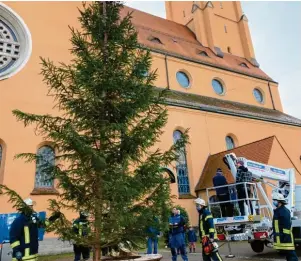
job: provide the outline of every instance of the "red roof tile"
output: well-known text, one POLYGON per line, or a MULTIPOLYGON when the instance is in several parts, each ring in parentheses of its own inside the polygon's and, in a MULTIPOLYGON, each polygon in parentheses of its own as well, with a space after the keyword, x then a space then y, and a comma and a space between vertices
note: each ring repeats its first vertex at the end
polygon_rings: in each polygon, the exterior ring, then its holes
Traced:
POLYGON ((225 53, 223 59, 217 56, 208 48, 201 45, 197 40, 193 32, 191 32, 189 28, 181 24, 165 19, 134 9, 125 6, 121 12, 121 16, 124 16, 130 12, 132 12, 132 22, 138 32, 138 39, 141 44, 142 45, 154 51, 161 52, 181 58, 186 59, 211 66, 213 66, 234 71, 243 74, 264 79, 273 80, 259 68, 255 67, 244 58, 236 56, 231 54, 225 53), (152 37, 158 37, 163 44, 153 42, 149 40, 152 37), (199 54, 200 51, 206 51, 209 57, 206 57, 199 54), (239 65, 242 63, 246 63, 249 68, 246 68, 239 65))
POLYGON ((209 187, 213 187, 212 180, 216 173, 217 168, 221 168, 228 182, 230 183, 234 182, 233 176, 230 171, 224 163, 222 158, 227 154, 231 153, 235 153, 237 157, 244 157, 254 161, 260 162, 264 164, 268 164, 273 142, 276 136, 272 136, 267 138, 235 148, 234 149, 225 151, 209 156, 204 168, 202 174, 198 183, 194 191, 198 191, 209 187))

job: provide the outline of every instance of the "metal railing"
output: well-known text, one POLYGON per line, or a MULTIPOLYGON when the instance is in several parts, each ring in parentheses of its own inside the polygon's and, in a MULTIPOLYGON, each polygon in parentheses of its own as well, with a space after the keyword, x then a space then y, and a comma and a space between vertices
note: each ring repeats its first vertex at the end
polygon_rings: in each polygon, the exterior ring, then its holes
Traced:
MULTIPOLYGON (((206 191, 208 202, 208 206, 210 211, 213 206, 219 206, 220 213, 221 217, 226 217, 222 215, 221 204, 233 204, 233 213, 235 208, 240 211, 238 206, 241 201, 247 204, 247 211, 249 212, 244 215, 255 214, 260 215, 261 208, 260 207, 260 201, 258 197, 256 183, 246 182, 242 182, 240 183, 235 183, 226 185, 207 188, 206 191), (229 200, 224 200, 211 202, 210 197, 211 192, 221 188, 227 188, 228 190, 229 200), (250 212, 253 208, 253 213, 250 212)), ((218 196, 215 192, 215 194, 211 196, 218 196)), ((234 212, 233 215, 234 217, 234 212)))

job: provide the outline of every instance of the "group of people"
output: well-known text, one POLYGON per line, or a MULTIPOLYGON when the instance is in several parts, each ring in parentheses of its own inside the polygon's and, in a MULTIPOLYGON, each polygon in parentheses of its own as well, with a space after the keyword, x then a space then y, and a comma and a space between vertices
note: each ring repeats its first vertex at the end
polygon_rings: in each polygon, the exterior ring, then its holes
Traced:
MULTIPOLYGON (((207 208, 205 201, 199 198, 195 200, 195 202, 199 217, 199 230, 200 240, 202 244, 202 255, 204 261, 223 261, 219 254, 215 240, 217 239, 217 235, 215 229, 212 216, 210 212, 207 208)), ((188 261, 188 258, 186 250, 185 233, 186 222, 177 209, 173 207, 172 215, 169 219, 169 246, 171 250, 172 257, 172 261, 177 261, 177 250, 179 250, 183 260, 188 261)), ((190 251, 195 251, 195 245, 197 238, 195 233, 192 227, 190 227, 188 234, 189 247, 190 251)))
MULTIPOLYGON (((61 216, 61 212, 54 213, 49 219, 43 220, 39 219, 37 212, 33 210, 34 203, 30 198, 23 200, 27 207, 23 207, 17 210, 21 213, 13 222, 10 229, 10 242, 12 250, 12 261, 19 261, 23 260, 30 261, 38 261, 38 249, 39 245, 38 238, 38 228, 47 228, 50 224, 56 220, 61 216)), ((88 214, 84 212, 80 212, 80 216, 73 223, 73 232, 81 237, 82 236, 84 237, 88 235, 89 230, 88 221, 88 214)), ((81 260, 81 255, 85 261, 90 258, 90 247, 78 244, 74 244, 74 260, 77 261, 81 260)))
MULTIPOLYGON (((23 260, 30 261, 37 261, 38 257, 38 228, 42 227, 46 227, 60 217, 60 212, 54 214, 47 220, 40 220, 37 214, 33 209, 33 201, 30 199, 26 199, 27 208, 23 209, 19 209, 20 215, 12 224, 10 231, 10 242, 13 252, 13 261, 19 261, 23 260)), ((287 261, 297 261, 298 259, 295 250, 291 224, 291 217, 290 212, 285 206, 286 202, 284 196, 280 193, 275 193, 272 197, 275 209, 273 219, 273 230, 274 248, 283 252, 286 256, 287 261)), ((202 245, 202 253, 203 261, 222 261, 216 242, 217 236, 212 215, 208 209, 204 200, 198 197, 195 201, 196 207, 199 217, 199 231, 200 241, 202 245)), ((177 261, 177 250, 179 250, 182 257, 183 261, 188 261, 188 257, 186 252, 185 235, 186 220, 180 214, 179 209, 174 208, 169 219, 169 246, 171 250, 172 257, 172 261, 177 261)), ((73 222, 73 232, 80 236, 88 236, 89 230, 88 213, 81 212, 79 218, 73 222)), ((82 255, 84 260, 90 259, 90 248, 87 246, 74 244, 74 249, 75 261, 79 261, 82 255)), ((196 236, 191 227, 188 233, 188 239, 191 230, 190 251, 195 251, 196 236)), ((158 235, 159 231, 150 231, 158 235)))
MULTIPOLYGON (((238 204, 241 217, 242 216, 246 215, 245 204, 250 210, 250 214, 253 214, 253 204, 252 200, 246 200, 248 196, 248 198, 252 198, 252 188, 250 184, 246 184, 245 188, 245 182, 252 182, 252 173, 244 166, 244 162, 241 160, 237 160, 237 171, 235 183, 238 185, 235 185, 236 192, 233 193, 234 197, 238 199, 238 204)), ((222 217, 232 217, 234 214, 234 205, 230 201, 232 200, 229 189, 227 180, 223 174, 222 170, 218 167, 216 174, 213 178, 213 184, 216 189, 216 193, 217 199, 220 203, 220 206, 222 217)))

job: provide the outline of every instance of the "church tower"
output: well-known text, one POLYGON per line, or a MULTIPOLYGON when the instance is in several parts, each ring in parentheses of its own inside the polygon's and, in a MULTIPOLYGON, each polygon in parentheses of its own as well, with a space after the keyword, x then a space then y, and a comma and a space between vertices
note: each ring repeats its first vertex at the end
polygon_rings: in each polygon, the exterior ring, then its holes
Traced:
POLYGON ((218 56, 222 58, 224 53, 228 53, 245 58, 255 66, 260 67, 256 60, 253 46, 248 24, 248 20, 246 16, 243 12, 239 1, 224 2, 220 1, 210 2, 212 1, 165 1, 166 11, 166 17, 168 19, 186 26, 195 34, 196 38, 203 46, 208 47, 218 56))

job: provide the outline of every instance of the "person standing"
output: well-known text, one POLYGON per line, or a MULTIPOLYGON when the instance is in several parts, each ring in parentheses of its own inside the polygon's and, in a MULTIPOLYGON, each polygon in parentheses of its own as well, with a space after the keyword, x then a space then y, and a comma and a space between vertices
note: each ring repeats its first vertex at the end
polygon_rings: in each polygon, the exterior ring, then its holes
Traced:
POLYGON ((191 225, 189 228, 188 234, 187 232, 188 236, 189 247, 189 251, 191 254, 193 250, 194 254, 196 249, 197 236, 195 232, 195 231, 191 225))
MULTIPOLYGON (((245 210, 245 202, 249 208, 250 205, 250 209, 251 213, 249 214, 253 214, 253 210, 252 201, 250 200, 242 200, 247 198, 247 195, 250 199, 251 195, 251 189, 250 184, 246 184, 246 188, 244 184, 239 184, 237 185, 236 186, 238 199, 240 199, 238 202, 241 215, 242 216, 246 215, 245 210)), ((244 166, 244 162, 242 160, 238 160, 237 162, 237 166, 236 183, 251 182, 252 182, 252 173, 244 166)))
POLYGON ((217 238, 215 229, 212 215, 208 209, 204 200, 198 197, 195 201, 197 212, 198 210, 199 216, 199 232, 202 245, 202 253, 203 261, 222 261, 222 259, 217 249, 217 245, 215 242, 215 238, 217 238))
MULTIPOLYGON (((158 252, 158 238, 160 234, 160 231, 156 228, 151 226, 149 227, 148 228, 148 232, 147 249, 147 254, 157 254, 158 252)), ((154 218, 155 222, 158 223, 158 219, 156 218, 154 218)))
MULTIPOLYGON (((82 238, 87 237, 89 233, 89 228, 88 213, 81 211, 80 214, 79 218, 76 219, 73 223, 73 230, 75 234, 82 238)), ((73 245, 74 251, 74 261, 78 261, 81 260, 81 255, 83 258, 83 260, 88 260, 90 257, 90 247, 84 244, 75 244, 73 245)))
MULTIPOLYGON (((213 183, 214 187, 216 187, 228 185, 228 183, 220 168, 218 168, 216 174, 213 178, 213 183)), ((216 188, 216 194, 219 202, 228 201, 230 201, 230 196, 229 192, 228 187, 219 187, 221 188, 216 188)), ((233 215, 233 205, 229 202, 225 202, 227 203, 220 203, 221 213, 222 211, 222 217, 232 217, 233 215)))
POLYGON ((61 214, 60 212, 54 213, 49 219, 44 221, 39 219, 37 214, 33 208, 34 202, 30 198, 23 200, 27 207, 19 209, 20 215, 13 222, 9 234, 12 251, 12 256, 13 260, 37 261, 38 257, 39 244, 38 241, 38 229, 44 227, 44 228, 52 222, 59 218, 61 214))
POLYGON ((177 248, 179 248, 183 261, 188 261, 188 259, 185 246, 185 241, 183 236, 185 223, 185 219, 179 215, 177 208, 173 208, 172 211, 172 215, 169 219, 170 237, 169 243, 170 245, 172 257, 172 261, 176 261, 177 259, 177 248))
POLYGON ((291 223, 291 217, 290 212, 285 206, 286 202, 283 195, 279 193, 274 193, 272 197, 273 201, 273 205, 275 206, 273 220, 273 228, 274 244, 274 248, 284 253, 287 261, 297 261, 298 259, 297 255, 295 251, 295 247, 293 237, 291 223))

